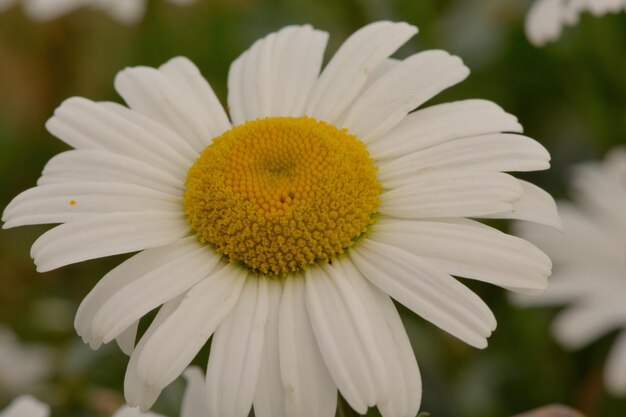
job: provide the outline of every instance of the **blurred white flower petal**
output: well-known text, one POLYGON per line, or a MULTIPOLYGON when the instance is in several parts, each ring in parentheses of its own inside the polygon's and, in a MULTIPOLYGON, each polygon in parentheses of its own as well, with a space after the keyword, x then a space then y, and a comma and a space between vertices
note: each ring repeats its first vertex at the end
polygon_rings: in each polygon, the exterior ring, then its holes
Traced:
POLYGON ((587 12, 597 17, 601 16, 608 13, 615 13, 626 10, 626 0, 535 0, 527 14, 525 26, 527 36, 531 42, 536 46, 542 46, 549 42, 557 40, 560 36, 564 26, 571 26, 577 24, 581 14, 587 12))
MULTIPOLYGON (((15 2, 21 1, 27 15, 34 20, 43 21, 52 20, 82 7, 88 7, 106 12, 112 17, 121 22, 127 24, 133 24, 139 21, 143 16, 147 0, 0 0, 0 10, 7 8, 15 2)), ((187 5, 196 1, 194 0, 167 0, 174 4, 181 5, 187 5)))
POLYGON ((33 397, 28 395, 24 395, 17 398, 0 413, 0 417, 48 417, 50 414, 50 407, 46 404, 39 401, 33 397))
POLYGON ((0 396, 7 395, 14 395, 24 392, 29 392, 37 387, 50 373, 52 368, 53 362, 52 352, 47 347, 21 343, 10 329, 0 326, 0 396))
POLYGON ((563 233, 531 224, 517 224, 517 231, 523 237, 536 244, 552 257, 555 264, 555 271, 544 294, 536 297, 515 296, 514 301, 519 304, 539 306, 567 304, 567 308, 557 316, 552 328, 554 336, 567 348, 578 349, 609 332, 617 329, 620 333, 605 367, 605 382, 609 390, 615 394, 626 395, 626 306, 623 299, 626 292, 626 148, 618 147, 609 153, 605 161, 582 164, 574 170, 572 180, 575 204, 567 202, 557 202, 563 221, 563 233))

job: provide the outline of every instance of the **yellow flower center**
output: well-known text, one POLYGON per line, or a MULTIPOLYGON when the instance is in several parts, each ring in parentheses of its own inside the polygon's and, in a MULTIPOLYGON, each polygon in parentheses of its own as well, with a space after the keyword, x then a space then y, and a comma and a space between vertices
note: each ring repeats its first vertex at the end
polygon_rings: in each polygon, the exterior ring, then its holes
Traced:
POLYGON ((364 144, 346 131, 308 117, 273 117, 248 122, 230 130, 212 141, 188 171, 183 202, 187 220, 201 241, 210 244, 231 262, 236 262, 261 273, 280 276, 301 270, 312 264, 329 261, 357 243, 375 221, 381 187, 376 178, 376 169, 364 144))

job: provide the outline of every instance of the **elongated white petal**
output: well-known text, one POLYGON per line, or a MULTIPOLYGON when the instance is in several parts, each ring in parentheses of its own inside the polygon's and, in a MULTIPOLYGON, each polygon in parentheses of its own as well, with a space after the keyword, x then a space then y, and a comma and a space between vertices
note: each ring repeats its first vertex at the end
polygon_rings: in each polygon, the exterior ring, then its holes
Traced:
POLYGON ((605 225, 611 228, 618 228, 617 236, 620 236, 626 229, 626 216, 623 215, 626 211, 626 192, 624 192, 623 175, 615 174, 609 171, 607 167, 594 164, 586 164, 576 167, 571 183, 574 195, 581 208, 589 213, 593 213, 595 220, 601 225, 605 225))
POLYGON ((577 349, 584 346, 606 333, 624 324, 626 316, 626 304, 623 303, 623 294, 613 294, 596 300, 583 300, 575 304, 559 314, 553 323, 552 330, 556 338, 565 346, 571 349, 577 349))
POLYGON ((180 417, 209 417, 207 396, 206 393, 206 379, 201 369, 195 366, 191 366, 185 370, 184 374, 187 384, 183 397, 181 409, 180 417))
POLYGON ((55 223, 63 223, 87 218, 106 213, 150 211, 168 213, 180 213, 182 209, 182 198, 141 186, 121 183, 89 182, 73 182, 38 186, 23 192, 13 199, 3 213, 4 228, 9 228, 25 225, 55 223))
POLYGON ((135 184, 177 196, 182 196, 183 181, 167 173, 159 168, 133 158, 105 151, 85 150, 73 150, 64 152, 55 156, 47 163, 37 184, 42 185, 83 181, 92 181, 135 184))
POLYGON ((547 278, 551 272, 551 262, 547 255, 527 241, 501 232, 489 227, 480 227, 474 224, 457 224, 445 222, 381 219, 373 228, 369 237, 373 240, 402 248, 414 254, 451 275, 475 279, 505 287, 541 290, 547 288, 547 278))
POLYGON ((351 251, 351 258, 362 274, 383 291, 422 317, 458 338, 475 347, 484 348, 487 344, 486 339, 496 327, 496 322, 492 313, 480 298, 455 279, 416 256, 402 249, 370 240, 367 240, 351 251))
POLYGON ((268 317, 269 297, 266 278, 260 277, 247 280, 243 288, 237 304, 223 322, 218 326, 212 341, 207 370, 208 417, 219 417, 223 416, 240 417, 247 417, 250 411, 255 393, 263 349, 266 323, 268 317))
MULTIPOLYGON (((500 173, 460 172, 449 172, 418 175, 405 185, 382 193, 379 213, 395 217, 415 219, 422 218, 461 217, 472 217, 513 210, 513 203, 521 198, 524 192, 518 180, 508 174, 500 173)), ((383 183, 383 187, 387 187, 387 183, 383 183)))
POLYGON ((617 396, 625 395, 626 391, 626 331, 621 331, 613 345, 605 366, 604 377, 605 383, 610 392, 617 396))
MULTIPOLYGON (((208 82, 201 74, 198 68, 190 60, 185 57, 176 57, 167 62, 159 68, 160 72, 166 75, 171 83, 177 88, 180 93, 184 95, 186 101, 193 103, 196 107, 195 109, 202 121, 204 128, 209 130, 200 133, 212 137, 218 136, 231 128, 231 124, 222 106, 208 82)), ((153 113, 152 116, 155 117, 158 115, 153 113)))
POLYGON ((248 120, 270 116, 302 116, 312 87, 318 77, 328 36, 325 32, 315 30, 309 25, 303 26, 289 26, 258 41, 232 64, 229 74, 229 107, 234 124, 238 125, 248 120))
POLYGON ((248 273, 241 268, 228 264, 218 272, 211 275, 202 281, 190 290, 174 313, 151 335, 144 348, 137 364, 137 370, 139 377, 157 390, 161 390, 180 375, 213 333, 216 328, 231 311, 238 299, 248 273))
POLYGON ((48 417, 50 414, 50 407, 46 404, 29 395, 22 395, 14 400, 0 413, 0 417, 48 417))
POLYGON ((124 393, 126 401, 131 407, 139 407, 144 411, 148 410, 154 403, 160 394, 162 389, 147 382, 138 374, 138 361, 142 354, 147 342, 159 327, 176 311, 185 296, 179 296, 163 305, 135 348, 130 358, 127 368, 124 380, 124 393))
POLYGON ((282 383, 284 387, 286 415, 292 417, 334 417, 337 405, 337 389, 323 360, 310 321, 309 314, 305 305, 305 285, 303 277, 290 277, 285 280, 283 295, 278 315, 280 367, 282 383))
POLYGON ((333 269, 331 277, 327 268, 315 268, 306 270, 305 281, 305 300, 314 333, 323 358, 334 381, 342 395, 354 410, 363 415, 369 406, 373 406, 380 400, 388 400, 389 392, 381 392, 381 384, 387 383, 387 377, 382 367, 382 358, 371 323, 367 319, 367 308, 349 283, 333 269))
POLYGON ((395 371, 397 378, 392 380, 391 397, 389 410, 387 411, 385 405, 379 406, 384 417, 389 417, 399 415, 410 417, 417 415, 421 403, 422 393, 422 384, 417 362, 408 337, 396 308, 390 298, 385 294, 379 291, 377 295, 378 300, 392 335, 394 339, 386 341, 394 348, 390 349, 396 356, 398 361, 397 369, 395 371))
POLYGON ((349 260, 333 262, 333 268, 342 269, 344 279, 348 280, 351 285, 367 308, 367 319, 371 324, 376 336, 376 342, 381 352, 387 378, 382 387, 387 393, 383 401, 379 399, 377 405, 383 417, 406 416, 415 416, 419 408, 421 396, 421 383, 416 361, 408 337, 391 299, 367 280, 349 260))
MULTIPOLYGON (((171 263, 175 263, 177 259, 195 252, 201 248, 195 236, 191 236, 184 239, 176 241, 172 244, 146 250, 130 258, 105 275, 82 301, 78 309, 75 320, 75 329, 85 342, 90 344, 92 348, 97 349, 102 342, 102 334, 94 333, 92 327, 94 318, 105 304, 120 291, 137 280, 159 270, 171 263)), ((211 252, 207 249, 206 257, 211 257, 211 252)))
POLYGON ((279 343, 278 340, 278 316, 279 308, 282 296, 282 283, 278 280, 273 279, 267 282, 268 289, 269 301, 267 321, 264 338, 262 358, 253 401, 254 413, 256 417, 291 417, 286 414, 285 403, 285 393, 281 380, 279 343))
POLYGON ((511 171, 532 171, 548 169, 550 156, 546 149, 533 139, 524 136, 513 134, 492 134, 469 137, 447 142, 394 159, 380 163, 379 180, 385 183, 401 183, 404 179, 409 178, 422 172, 429 172, 449 170, 479 171, 484 172, 511 171))
POLYGON ((163 124, 183 138, 197 151, 201 151, 210 143, 212 138, 221 134, 229 128, 224 111, 213 95, 211 88, 202 78, 193 64, 180 58, 165 65, 162 70, 146 67, 140 67, 128 68, 117 74, 115 81, 115 88, 128 104, 133 111, 143 114, 163 124))
POLYGON ((149 268, 132 277, 132 280, 109 297, 102 305, 94 317, 91 327, 92 334, 106 343, 116 337, 131 324, 158 306, 183 293, 208 276, 217 264, 221 256, 210 249, 199 245, 192 240, 186 239, 182 245, 171 248, 176 255, 166 253, 156 268, 151 264, 146 264, 149 268))
POLYGON ((403 120, 407 114, 443 90, 461 81, 469 75, 469 71, 458 57, 451 56, 446 51, 432 50, 416 54, 406 59, 379 79, 357 99, 351 107, 342 121, 342 125, 366 143, 374 140, 382 136, 403 120))
POLYGON ((522 128, 516 117, 505 112, 495 103, 484 100, 472 99, 436 105, 418 110, 410 114, 399 124, 387 134, 368 144, 368 149, 376 160, 395 158, 460 138, 504 132, 522 132, 522 128))
POLYGON ((139 319, 129 326, 121 333, 116 337, 116 341, 121 350, 128 356, 131 355, 135 347, 136 340, 139 323, 139 319))
POLYGON ((82 98, 75 97, 65 100, 45 126, 55 136, 77 149, 108 151, 146 162, 168 172, 177 178, 184 178, 187 170, 193 161, 193 151, 176 134, 164 127, 139 115, 124 107, 113 103, 98 103, 82 98))
POLYGON ((60 225, 45 233, 36 240, 31 249, 31 255, 34 259, 38 271, 45 272, 70 264, 92 259, 136 251, 168 244, 182 238, 189 233, 189 227, 182 213, 142 212, 127 212, 123 213, 109 213, 91 217, 60 225))
POLYGON ((343 113, 356 97, 367 80, 369 73, 373 71, 403 44, 417 33, 417 28, 405 23, 377 22, 366 26, 353 34, 346 40, 327 65, 313 88, 305 114, 332 123, 343 113))
POLYGON ((552 196, 545 191, 531 183, 521 180, 517 180, 523 191, 521 198, 513 202, 513 209, 497 213, 493 213, 482 215, 478 215, 475 217, 481 217, 497 219, 501 218, 506 219, 515 219, 528 221, 549 226, 561 231, 563 228, 560 216, 555 202, 552 196))

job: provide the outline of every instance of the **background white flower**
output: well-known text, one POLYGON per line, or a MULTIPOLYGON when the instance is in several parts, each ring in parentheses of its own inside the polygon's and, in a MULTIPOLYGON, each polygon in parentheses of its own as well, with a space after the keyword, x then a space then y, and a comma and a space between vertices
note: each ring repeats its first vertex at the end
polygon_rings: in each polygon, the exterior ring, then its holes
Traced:
MULTIPOLYGON (((128 24, 136 23, 142 17, 148 0, 0 0, 0 11, 19 1, 23 4, 24 9, 28 16, 35 20, 51 20, 77 9, 81 7, 89 7, 104 11, 119 21, 128 24)), ((168 0, 169 2, 180 5, 194 4, 195 0, 168 0)))
POLYGON ((24 392, 29 392, 36 388, 50 373, 52 366, 52 352, 46 347, 21 343, 13 332, 0 324, 0 399, 7 395, 11 396, 24 392))
POLYGON ((541 46, 560 37, 563 27, 577 24, 582 13, 587 12, 597 16, 601 16, 608 13, 614 13, 626 10, 626 0, 535 0, 528 13, 526 18, 525 25, 526 33, 530 41, 537 46, 541 46))
MULTIPOLYGON (((141 251, 106 275, 80 305, 75 324, 78 332, 94 349, 115 339, 131 356, 124 384, 128 404, 149 408, 163 389, 181 373, 212 336, 207 373, 208 407, 211 416, 247 416, 253 405, 256 417, 304 416, 331 417, 336 412, 337 390, 361 414, 376 405, 385 417, 414 416, 421 401, 421 382, 415 358, 392 297, 429 321, 474 347, 484 348, 497 323, 487 304, 452 275, 496 284, 518 292, 543 291, 552 266, 549 259, 532 244, 467 218, 511 218, 560 225, 554 202, 544 190, 503 172, 548 169, 550 156, 538 142, 522 135, 517 119, 486 100, 464 100, 413 111, 444 90, 462 81, 470 73, 459 58, 435 49, 398 60, 388 58, 418 31, 406 23, 376 22, 352 34, 320 73, 328 35, 309 26, 287 27, 258 41, 231 64, 228 82, 229 119, 206 80, 189 60, 177 57, 159 68, 127 68, 117 76, 114 86, 130 107, 78 98, 65 100, 47 124, 48 130, 75 148, 50 160, 36 187, 17 196, 4 211, 5 227, 47 223, 64 223, 41 236, 30 250, 40 272, 107 255, 141 251), (273 174, 277 162, 290 161, 281 175, 291 174, 292 164, 306 174, 293 193, 252 207, 269 218, 293 200, 295 208, 310 207, 305 197, 319 191, 325 199, 334 182, 310 183, 318 177, 345 181, 350 171, 335 175, 334 157, 347 154, 358 157, 358 180, 338 187, 359 195, 332 200, 331 211, 306 211, 307 216, 267 227, 261 221, 246 223, 245 210, 264 196, 256 196, 258 176, 273 174), (232 168, 205 168, 208 157, 237 134, 251 139, 236 157, 211 160, 233 162, 232 168), (352 153, 329 152, 319 159, 307 159, 318 138, 316 129, 323 129, 335 146, 353 146, 352 153), (236 242, 242 234, 246 239, 234 248, 247 254, 228 264, 215 248, 226 237, 236 242), (359 229, 338 246, 332 237, 361 214, 354 201, 369 208, 359 229), (143 316, 160 306, 157 316, 135 347, 138 322, 143 316), (200 233, 208 212, 222 216, 207 231, 219 230, 216 242, 200 233), (218 204, 247 190, 241 212, 218 204), (304 247, 302 265, 292 267, 290 247, 304 247), (202 175, 227 172, 240 177, 208 182, 202 175), (249 156, 260 161, 264 171, 242 169, 249 156), (323 247, 333 249, 332 257, 308 256, 323 247), (305 240, 298 237, 309 230, 295 226, 312 221, 314 226, 305 240), (213 186, 230 187, 204 196, 201 191, 213 186), (276 239, 257 240, 267 230, 277 233, 276 239), (248 263, 267 253, 274 255, 255 266, 248 263), (253 147, 268 144, 265 153, 253 147)), ((286 177, 271 177, 273 191, 286 177)), ((340 168, 354 159, 341 159, 340 168)))
POLYGON ((579 349, 608 332, 618 328, 620 332, 605 367, 605 382, 608 389, 615 394, 626 395, 626 303, 623 299, 626 295, 626 148, 617 148, 612 151, 602 163, 592 162, 580 165, 574 173, 572 181, 575 204, 563 201, 558 203, 564 226, 564 233, 528 224, 518 224, 520 235, 536 244, 552 257, 555 267, 548 289, 543 295, 535 297, 516 297, 515 301, 520 304, 537 306, 570 304, 565 310, 557 316, 552 328, 554 336, 568 349, 579 349))
MULTIPOLYGON (((180 417, 207 417, 208 413, 206 407, 206 394, 204 376, 201 370, 196 367, 191 367, 186 370, 184 374, 187 384, 182 400, 180 417)), ((46 404, 29 395, 22 395, 11 402, 4 410, 0 412, 0 417, 50 417, 50 407, 46 404)), ((112 417, 166 417, 162 415, 150 412, 143 412, 138 408, 124 405, 115 412, 112 417)))

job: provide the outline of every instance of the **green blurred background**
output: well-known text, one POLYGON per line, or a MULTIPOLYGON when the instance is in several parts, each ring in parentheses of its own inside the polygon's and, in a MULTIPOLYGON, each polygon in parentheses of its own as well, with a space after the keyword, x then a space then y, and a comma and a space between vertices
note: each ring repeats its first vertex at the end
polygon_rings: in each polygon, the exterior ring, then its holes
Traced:
MULTIPOLYGON (((540 49, 529 44, 523 32, 523 21, 530 2, 519 0, 325 0, 321 1, 201 0, 191 7, 176 7, 159 0, 151 0, 144 20, 136 26, 123 26, 99 11, 81 10, 46 24, 29 21, 18 6, 0 15, 0 209, 21 191, 34 185, 47 160, 68 147, 45 131, 44 123, 64 98, 81 95, 96 100, 121 101, 113 89, 113 78, 122 67, 140 65, 157 66, 177 55, 185 55, 197 64, 224 104, 226 96, 226 81, 229 64, 257 38, 288 24, 309 23, 331 33, 327 57, 354 31, 366 23, 380 19, 403 20, 417 25, 421 32, 396 54, 400 58, 425 49, 442 48, 462 57, 472 71, 469 79, 437 97, 433 102, 482 97, 496 102, 519 118, 528 135, 540 141, 552 153, 553 167, 550 171, 524 176, 560 198, 565 198, 569 166, 580 161, 600 158, 613 146, 626 143, 626 13, 596 18, 585 15, 577 27, 566 29, 560 41, 540 49)), ((518 310, 509 304, 505 290, 474 282, 466 282, 486 300, 498 317, 498 327, 485 350, 472 349, 405 310, 401 310, 421 369, 424 388, 422 410, 431 412, 434 417, 504 417, 546 404, 558 402, 575 406, 591 416, 625 417, 626 400, 606 395, 602 383, 602 367, 614 335, 610 334, 580 352, 565 352, 549 335, 549 325, 558 309, 518 310)), ((72 326, 75 308, 100 277, 125 257, 87 262, 38 275, 29 256, 30 245, 48 227, 28 227, 0 232, 0 323, 10 327, 27 343, 47 345, 55 362, 50 377, 31 391, 53 406, 54 417, 108 416, 123 401, 120 393, 127 359, 114 345, 93 353, 81 343, 72 326)), ((156 410, 172 417, 177 417, 183 383, 176 383, 157 404, 156 410)), ((0 411, 14 394, 0 388, 0 411)), ((202 352, 196 362, 204 366, 208 352, 202 352)))

